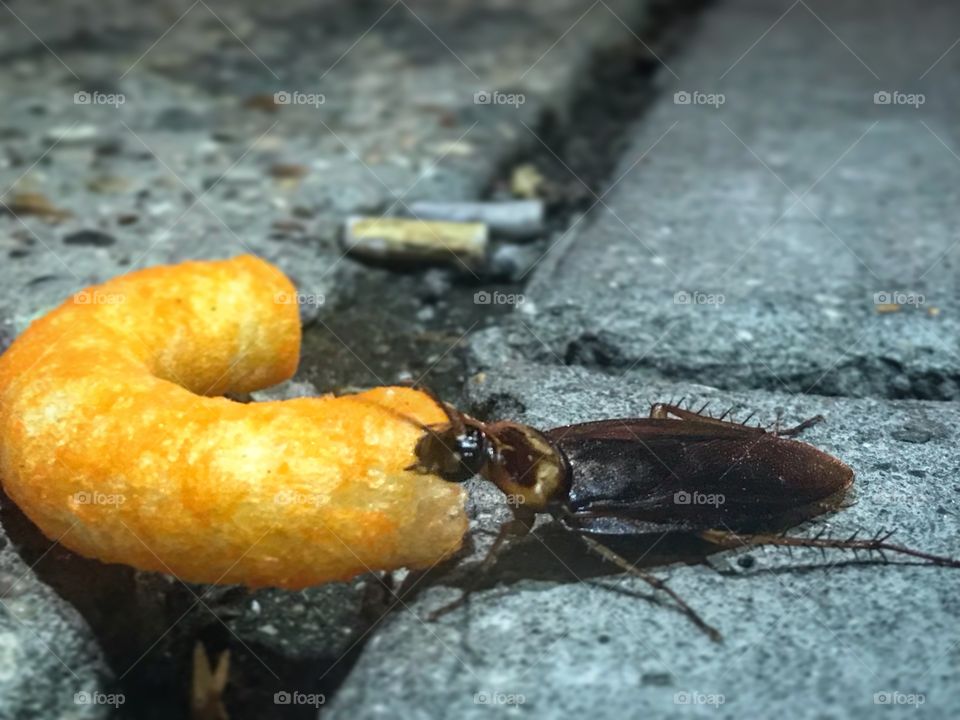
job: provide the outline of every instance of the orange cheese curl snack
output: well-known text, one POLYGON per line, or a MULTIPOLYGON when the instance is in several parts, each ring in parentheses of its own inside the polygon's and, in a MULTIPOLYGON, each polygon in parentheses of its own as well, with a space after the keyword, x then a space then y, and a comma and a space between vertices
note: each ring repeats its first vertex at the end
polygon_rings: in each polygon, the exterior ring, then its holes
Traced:
POLYGON ((247 404, 216 396, 263 389, 293 376, 299 359, 300 326, 295 287, 277 268, 253 256, 157 267, 122 276, 78 294, 30 326, 0 358, 0 471, 6 492, 48 537, 85 556, 173 574, 188 581, 296 588, 352 577, 365 571, 428 566, 458 550, 467 527, 462 489, 436 477, 408 472, 421 430, 404 416, 425 424, 446 421, 444 412, 427 394, 404 387, 379 388, 354 396, 329 396, 247 404))

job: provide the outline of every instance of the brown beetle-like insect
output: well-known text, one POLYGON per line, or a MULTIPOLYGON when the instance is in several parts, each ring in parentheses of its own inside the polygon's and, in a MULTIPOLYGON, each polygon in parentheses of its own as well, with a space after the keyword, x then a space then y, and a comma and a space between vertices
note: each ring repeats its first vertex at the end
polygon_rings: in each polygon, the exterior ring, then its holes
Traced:
POLYGON ((960 561, 923 552, 888 542, 891 533, 880 533, 871 538, 798 538, 763 531, 789 518, 805 519, 835 507, 852 484, 855 473, 842 461, 806 443, 789 439, 824 418, 816 416, 793 428, 768 430, 705 415, 674 404, 655 403, 648 418, 611 419, 559 427, 544 432, 509 420, 485 424, 438 400, 450 419, 446 425, 427 427, 416 447, 417 462, 408 469, 437 475, 451 482, 464 482, 476 474, 495 484, 511 501, 515 520, 504 525, 482 566, 488 566, 508 535, 529 532, 538 513, 548 513, 580 537, 591 550, 628 573, 669 594, 689 618, 714 639, 721 637, 686 602, 656 577, 642 571, 597 540, 596 536, 635 536, 670 532, 692 534, 722 548, 769 545, 859 550, 905 554, 940 565, 960 567, 960 561))

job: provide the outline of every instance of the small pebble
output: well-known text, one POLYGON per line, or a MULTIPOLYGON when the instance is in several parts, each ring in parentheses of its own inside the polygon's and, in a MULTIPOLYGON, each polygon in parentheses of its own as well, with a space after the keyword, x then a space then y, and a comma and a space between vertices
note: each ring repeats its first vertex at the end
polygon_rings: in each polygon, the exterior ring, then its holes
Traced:
POLYGON ((79 124, 73 126, 55 127, 49 130, 43 137, 43 142, 49 145, 56 144, 66 146, 72 146, 93 145, 98 143, 102 139, 96 126, 79 124))
POLYGON ((641 677, 641 684, 646 686, 665 687, 672 685, 673 681, 673 676, 667 672, 662 673, 644 673, 641 677))
POLYGON ((283 163, 279 163, 271 166, 269 170, 269 174, 276 179, 299 179, 305 177, 309 172, 309 168, 303 164, 283 163))
POLYGON ((93 230, 82 230, 77 232, 69 234, 63 238, 63 243, 67 245, 87 246, 96 247, 108 247, 114 245, 116 241, 114 237, 104 232, 93 230))
POLYGON ((930 441, 933 437, 933 433, 924 428, 913 426, 907 426, 900 430, 892 432, 892 436, 899 441, 916 444, 922 444, 930 441))
POLYGON ((179 132, 180 131, 196 130, 203 129, 206 125, 204 118, 196 113, 186 108, 178 107, 172 107, 164 110, 159 114, 154 124, 155 129, 179 132))
POLYGON ((488 267, 488 272, 492 277, 510 282, 518 282, 542 256, 542 250, 531 246, 521 246, 510 244, 504 244, 495 248, 491 255, 488 267))

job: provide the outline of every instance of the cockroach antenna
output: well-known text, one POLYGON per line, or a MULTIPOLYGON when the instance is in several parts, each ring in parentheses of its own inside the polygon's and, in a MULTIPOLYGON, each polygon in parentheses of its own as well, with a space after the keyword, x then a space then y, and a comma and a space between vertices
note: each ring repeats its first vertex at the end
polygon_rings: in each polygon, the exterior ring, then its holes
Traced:
MULTIPOLYGON (((352 395, 343 396, 344 398, 373 407, 421 430, 425 434, 418 443, 418 449, 427 437, 442 448, 446 457, 457 459, 462 457, 459 446, 460 440, 466 432, 465 416, 441 400, 434 392, 423 387, 413 388, 429 396, 447 417, 447 423, 426 424, 407 414, 366 398, 352 395)), ((418 450, 418 461, 403 469, 425 473, 434 472, 434 468, 421 462, 418 450)))
POLYGON ((786 547, 802 547, 826 549, 851 550, 855 556, 858 551, 877 552, 883 551, 918 558, 937 566, 960 568, 960 560, 917 550, 901 545, 887 542, 894 532, 884 532, 867 540, 859 539, 859 532, 855 533, 845 540, 831 537, 809 538, 764 534, 740 534, 728 531, 709 531, 701 534, 705 539, 725 547, 745 547, 753 545, 774 545, 786 547))

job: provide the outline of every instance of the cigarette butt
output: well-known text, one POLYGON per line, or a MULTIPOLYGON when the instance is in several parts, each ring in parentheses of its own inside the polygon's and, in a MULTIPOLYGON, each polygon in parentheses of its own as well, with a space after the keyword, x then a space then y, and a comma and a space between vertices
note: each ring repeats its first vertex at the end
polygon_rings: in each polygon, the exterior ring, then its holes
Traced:
POLYGON ((485 224, 492 234, 513 239, 526 239, 538 236, 544 231, 544 203, 540 200, 513 200, 484 202, 476 201, 453 202, 421 201, 413 203, 409 209, 411 214, 420 219, 460 222, 476 222, 485 224))
POLYGON ((406 262, 439 262, 472 268, 481 266, 485 263, 488 240, 487 226, 481 223, 429 221, 410 219, 350 217, 346 224, 344 240, 347 251, 357 255, 377 260, 392 260, 406 262))

